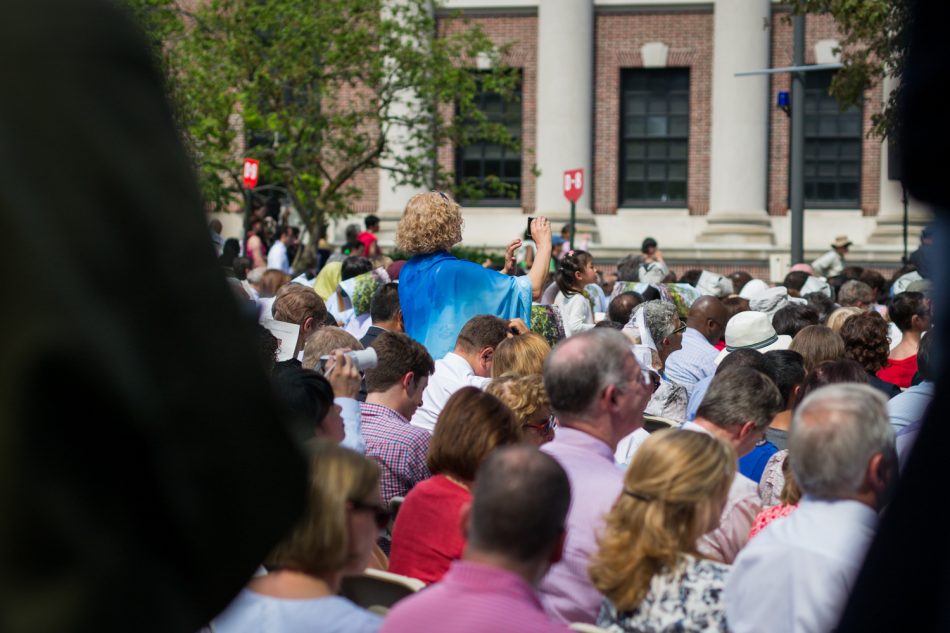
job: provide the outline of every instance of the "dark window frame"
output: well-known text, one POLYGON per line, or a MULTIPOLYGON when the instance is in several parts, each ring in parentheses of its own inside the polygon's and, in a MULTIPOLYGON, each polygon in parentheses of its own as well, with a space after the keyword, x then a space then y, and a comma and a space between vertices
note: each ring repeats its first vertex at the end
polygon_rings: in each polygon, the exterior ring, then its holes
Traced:
POLYGON ((810 209, 856 209, 861 208, 863 174, 864 106, 853 106, 842 112, 836 99, 828 94, 834 70, 805 72, 805 103, 804 122, 805 132, 804 205, 810 209))
MULTIPOLYGON (((486 103, 490 100, 500 104, 502 110, 498 113, 490 112, 486 113, 489 121, 509 125, 509 135, 520 144, 517 149, 496 143, 480 142, 463 146, 457 145, 454 152, 455 182, 459 186, 465 178, 472 177, 463 175, 465 170, 465 164, 477 161, 481 165, 479 178, 483 180, 488 174, 489 168, 486 164, 497 160, 500 173, 499 178, 504 182, 517 185, 517 197, 499 197, 488 194, 478 199, 459 198, 460 205, 474 207, 521 207, 524 182, 522 177, 523 171, 523 148, 521 144, 524 131, 523 94, 523 72, 517 68, 519 74, 518 85, 513 91, 513 95, 506 99, 495 93, 480 90, 475 97, 475 102, 481 111, 485 112, 486 103), (507 168, 517 163, 517 175, 509 175, 507 168), (486 158, 486 153, 497 149, 499 156, 486 158), (476 151, 480 154, 477 159, 468 154, 476 151), (517 132, 512 134, 512 127, 516 127, 517 132)), ((477 74, 481 71, 472 71, 477 74)))
POLYGON ((618 206, 625 208, 687 208, 689 193, 689 147, 691 118, 690 89, 691 68, 686 67, 668 68, 621 68, 619 117, 620 121, 618 164, 618 206), (646 99, 645 107, 628 107, 628 102, 639 99, 646 99), (682 177, 670 178, 673 165, 682 169, 682 177), (641 191, 641 195, 629 193, 637 188, 641 191), (656 178, 659 171, 663 171, 663 178, 656 178), (643 167, 640 176, 634 174, 643 167), (654 183, 664 183, 662 187, 654 183))

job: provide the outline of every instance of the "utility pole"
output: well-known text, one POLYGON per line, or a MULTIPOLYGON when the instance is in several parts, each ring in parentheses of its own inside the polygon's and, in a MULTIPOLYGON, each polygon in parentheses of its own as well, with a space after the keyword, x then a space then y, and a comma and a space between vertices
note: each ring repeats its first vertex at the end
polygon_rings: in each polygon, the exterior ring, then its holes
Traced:
MULTIPOLYGON (((790 181, 791 257, 791 264, 803 263, 804 190, 804 119, 805 77, 804 71, 791 72, 791 131, 790 154, 790 181)), ((793 16, 793 66, 798 67, 804 66, 805 38, 805 15, 793 16)))

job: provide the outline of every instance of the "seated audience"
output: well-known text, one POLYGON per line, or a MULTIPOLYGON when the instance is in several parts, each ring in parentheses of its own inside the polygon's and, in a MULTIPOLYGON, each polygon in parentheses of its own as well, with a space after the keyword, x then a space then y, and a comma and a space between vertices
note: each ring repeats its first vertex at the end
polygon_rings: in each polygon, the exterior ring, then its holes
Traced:
POLYGON ((321 357, 330 354, 333 350, 346 349, 351 351, 364 349, 363 345, 351 334, 336 326, 326 326, 321 328, 306 341, 304 348, 304 354, 302 362, 303 367, 316 370, 321 370, 321 357))
POLYGON ((427 465, 433 477, 418 484, 408 493, 400 509, 393 529, 389 571, 416 578, 428 584, 439 581, 454 561, 461 558, 464 545, 461 523, 461 511, 471 500, 470 489, 479 465, 496 447, 521 441, 520 427, 510 409, 497 398, 474 387, 464 387, 452 395, 441 413, 429 447, 427 465))
POLYGON ((900 342, 890 351, 886 365, 877 372, 876 376, 884 381, 905 389, 910 387, 918 366, 917 356, 922 336, 930 329, 931 322, 929 301, 920 292, 904 292, 895 296, 888 305, 888 314, 901 333, 900 342))
POLYGON ((516 336, 511 336, 500 341, 495 348, 491 369, 491 376, 495 378, 507 374, 526 375, 533 374, 539 376, 543 375, 543 364, 552 349, 542 335, 532 332, 527 332, 516 336))
POLYGON ((522 375, 506 374, 492 380, 485 390, 498 398, 511 409, 520 425, 526 442, 539 446, 554 439, 556 426, 555 419, 551 411, 550 400, 544 388, 542 376, 535 374, 522 375))
POLYGON ((361 608, 339 595, 342 577, 363 572, 370 560, 377 536, 389 519, 388 512, 381 503, 379 491, 380 470, 372 460, 326 442, 316 444, 311 462, 310 484, 303 515, 289 535, 269 554, 264 563, 269 573, 255 578, 214 621, 211 628, 216 633, 249 633, 257 631, 276 633, 293 633, 312 630, 315 622, 328 631, 375 632, 383 622, 379 616, 361 608))
POLYGON ((793 337, 805 327, 819 325, 819 315, 814 309, 807 305, 796 303, 791 303, 777 310, 772 317, 772 323, 775 330, 778 335, 787 335, 793 337))
POLYGON ((454 350, 435 362, 435 371, 423 398, 422 404, 412 417, 412 425, 432 433, 435 427, 439 414, 451 395, 464 386, 472 386, 483 388, 490 380, 494 358, 495 348, 507 337, 511 336, 510 323, 492 315, 480 315, 472 318, 464 325, 458 335, 454 350))
POLYGON ((262 273, 259 284, 259 298, 263 299, 275 297, 280 289, 291 282, 291 276, 283 271, 275 269, 267 269, 262 273))
MULTIPOLYGON (((791 423, 792 412, 801 386, 805 379, 806 374, 803 356, 794 350, 776 350, 765 353, 765 357, 770 363, 772 370, 771 374, 783 401, 784 407, 772 420, 766 430, 766 439, 779 450, 786 448, 788 435, 791 423)), ((752 478, 758 482, 759 477, 752 478)))
POLYGON ((274 382, 275 394, 305 430, 304 436, 312 436, 338 443, 342 443, 346 435, 340 407, 334 403, 334 391, 329 381, 322 375, 310 369, 290 367, 277 373, 274 382))
POLYGON ((748 282, 752 280, 752 276, 746 271, 735 271, 728 276, 733 286, 733 294, 738 295, 742 292, 743 288, 748 282))
POLYGON ((646 631, 684 633, 706 631, 726 631, 725 606, 720 600, 729 569, 727 565, 706 558, 697 551, 696 544, 702 535, 717 527, 735 472, 736 452, 727 444, 705 434, 663 430, 655 433, 641 446, 626 473, 623 490, 607 517, 598 552, 592 558, 590 573, 594 585, 605 597, 597 624, 612 631, 635 633, 646 631))
POLYGON ((881 391, 888 399, 900 393, 900 388, 879 378, 876 374, 887 362, 889 350, 887 335, 887 323, 877 312, 864 312, 853 316, 846 320, 841 329, 840 333, 845 345, 845 357, 856 361, 863 366, 869 377, 869 385, 881 391))
MULTIPOLYGON (((732 446, 738 457, 746 456, 764 436, 767 426, 784 405, 778 389, 767 375, 748 367, 738 367, 715 375, 694 421, 685 423, 682 429, 713 435, 732 446)), ((703 535, 698 544, 699 551, 710 558, 730 564, 746 542, 753 521, 761 509, 757 484, 738 472, 731 483, 727 500, 717 528, 703 535)))
POLYGON ((686 325, 681 322, 675 304, 661 300, 652 300, 642 304, 635 309, 630 321, 625 328, 624 332, 634 332, 639 338, 639 344, 635 348, 639 361, 645 365, 644 369, 652 369, 660 381, 654 383, 654 391, 645 413, 677 421, 685 420, 688 397, 686 389, 667 377, 665 373, 665 365, 670 355, 681 348, 683 335, 686 325), (645 363, 648 357, 651 364, 645 363))
POLYGON ((811 291, 802 296, 807 301, 807 305, 813 309, 819 315, 819 323, 824 324, 826 323, 831 313, 836 309, 836 305, 831 297, 824 292, 818 291, 811 291))
POLYGON ((750 349, 744 349, 740 348, 729 354, 719 363, 715 374, 698 382, 689 400, 687 411, 687 421, 695 419, 697 410, 702 402, 715 375, 734 367, 745 366, 750 367, 767 375, 770 375, 770 364, 760 352, 750 349))
POLYGON ((876 296, 874 290, 867 284, 856 279, 850 279, 843 284, 837 294, 837 302, 843 307, 856 307, 864 311, 869 310, 876 300, 876 296))
POLYGON ((273 316, 275 320, 299 325, 298 339, 293 354, 293 362, 297 362, 298 354, 303 351, 306 340, 323 326, 327 312, 324 303, 316 293, 299 284, 287 284, 285 292, 280 293, 273 305, 273 316))
POLYGON ((789 515, 797 508, 801 498, 801 491, 794 479, 794 475, 791 472, 791 462, 786 458, 781 461, 781 469, 783 476, 782 486, 776 504, 769 506, 764 506, 763 509, 755 519, 749 534, 749 540, 772 522, 789 515))
POLYGON ((379 287, 374 294, 370 306, 370 317, 372 322, 365 335, 359 340, 363 347, 370 347, 377 336, 384 331, 403 332, 402 313, 400 307, 397 283, 391 282, 379 287))
POLYGON ((552 564, 561 559, 565 535, 565 519, 572 495, 567 476, 555 460, 531 447, 522 445, 500 448, 488 457, 476 476, 470 511, 463 511, 463 523, 467 544, 461 561, 454 561, 441 582, 397 603, 385 618, 383 633, 416 633, 429 630, 448 631, 455 633, 569 633, 567 627, 551 620, 543 611, 536 589, 552 564))
POLYGON ((897 470, 894 434, 888 423, 885 397, 867 385, 842 384, 824 387, 807 396, 795 413, 789 443, 792 472, 804 496, 797 510, 759 533, 738 556, 727 581, 725 595, 729 629, 735 633, 757 632, 828 631, 835 629, 876 529, 878 514, 886 502, 897 470))
POLYGON ((902 466, 910 447, 914 441, 929 407, 936 394, 935 383, 935 372, 936 332, 931 332, 921 340, 918 353, 918 367, 917 378, 919 382, 888 401, 888 412, 891 425, 897 434, 897 447, 902 466))
POLYGON ((367 392, 366 400, 361 407, 362 432, 366 443, 366 454, 377 460, 382 468, 381 489, 383 500, 387 505, 393 497, 406 495, 413 486, 431 476, 426 463, 426 457, 431 437, 429 433, 410 424, 409 420, 422 401, 422 397, 435 365, 424 347, 404 334, 386 331, 378 336, 373 346, 378 356, 378 365, 364 373, 367 392))
POLYGON ((836 360, 844 356, 844 342, 840 335, 828 327, 820 325, 812 325, 804 328, 796 334, 788 348, 802 355, 805 371, 807 374, 824 361, 836 360))
POLYGON ((840 333, 840 331, 845 322, 852 316, 860 314, 864 311, 856 307, 840 307, 833 311, 828 317, 825 323, 826 326, 836 333, 840 333))
POLYGON ((626 291, 613 298, 608 306, 607 315, 609 320, 625 324, 629 321, 633 309, 643 302, 643 298, 639 293, 632 291, 626 291))
MULTIPOLYGON (((850 383, 867 384, 869 377, 860 364, 850 359, 839 359, 824 362, 807 374, 798 391, 793 410, 794 411, 807 396, 814 391, 829 384, 850 383)), ((764 506, 771 506, 780 503, 780 497, 786 481, 785 475, 788 450, 784 449, 775 453, 767 463, 759 484, 759 493, 764 506)))
POLYGON ((665 371, 668 378, 686 388, 688 395, 699 380, 714 374, 716 369, 715 360, 720 352, 714 346, 723 336, 729 314, 718 298, 710 296, 703 296, 696 300, 690 308, 682 338, 682 345, 680 349, 671 353, 665 364, 665 371))
POLYGON ((564 340, 552 352, 545 365, 544 384, 559 424, 556 438, 541 448, 561 464, 570 479, 573 499, 568 518, 563 560, 554 564, 540 586, 546 611, 563 623, 582 622, 593 623, 599 611, 601 596, 593 586, 586 572, 590 556, 597 550, 596 536, 604 518, 623 488, 623 473, 615 466, 613 457, 618 441, 643 425, 642 415, 651 392, 623 334, 609 329, 596 329, 564 340))

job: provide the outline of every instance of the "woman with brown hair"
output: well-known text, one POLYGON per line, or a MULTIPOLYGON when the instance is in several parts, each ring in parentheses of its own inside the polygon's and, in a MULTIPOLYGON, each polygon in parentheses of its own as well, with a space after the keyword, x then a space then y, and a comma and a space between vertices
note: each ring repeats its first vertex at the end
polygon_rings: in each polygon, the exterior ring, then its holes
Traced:
POLYGON ((652 434, 637 451, 624 479, 624 489, 607 518, 598 553, 591 559, 590 576, 594 585, 605 597, 597 625, 618 632, 649 631, 653 633, 670 632, 726 631, 725 606, 721 599, 729 566, 702 558, 696 548, 697 539, 717 526, 736 470, 736 455, 731 447, 708 434, 665 430, 652 434))
POLYGON ((790 350, 798 352, 802 356, 806 375, 824 361, 837 360, 843 357, 845 349, 844 342, 838 333, 828 327, 820 325, 810 325, 799 331, 794 337, 789 347, 790 350))
POLYGON ((450 397, 438 419, 428 451, 427 466, 434 476, 414 486, 401 506, 393 530, 389 571, 417 578, 428 584, 440 580, 453 561, 461 558, 465 542, 461 526, 461 509, 472 501, 470 489, 479 465, 498 446, 515 443, 521 440, 521 430, 512 412, 497 398, 474 387, 464 387, 450 397))
POLYGON ((380 470, 372 460, 328 442, 319 442, 314 449, 311 463, 310 486, 303 515, 290 533, 265 559, 266 575, 253 579, 224 612, 215 619, 211 629, 217 633, 248 633, 252 631, 267 631, 275 633, 295 633, 312 630, 316 621, 326 630, 369 633, 378 630, 382 622, 380 617, 361 608, 338 595, 343 577, 361 573, 367 568, 378 535, 389 519, 388 511, 381 505, 379 486, 380 470))
POLYGON ((863 366, 869 377, 869 385, 880 390, 888 399, 900 393, 900 388, 877 377, 876 373, 887 364, 889 352, 888 325, 878 312, 865 312, 850 317, 843 324, 840 333, 845 345, 845 357, 854 360, 863 366))

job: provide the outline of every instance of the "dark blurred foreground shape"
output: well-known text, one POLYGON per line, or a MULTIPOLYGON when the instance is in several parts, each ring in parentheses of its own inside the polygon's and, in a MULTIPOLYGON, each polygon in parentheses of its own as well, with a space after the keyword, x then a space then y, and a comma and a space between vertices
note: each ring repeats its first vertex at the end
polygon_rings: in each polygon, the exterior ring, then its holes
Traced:
POLYGON ((194 177, 176 134, 160 80, 144 42, 125 16, 103 0, 37 0, 3 3, 0 36, 0 259, 5 274, 0 330, 0 632, 129 631, 193 632, 224 607, 296 516, 304 493, 305 463, 274 410, 265 375, 248 343, 250 334, 214 260, 194 177))
MULTIPOLYGON (((946 371, 938 371, 936 397, 906 466, 892 504, 883 514, 880 530, 870 550, 837 633, 853 633, 873 631, 911 631, 923 633, 950 630, 950 525, 942 501, 947 488, 947 458, 950 447, 950 384, 946 371)), ((938 219, 938 242, 946 239, 950 207, 950 116, 946 110, 950 91, 950 3, 945 0, 915 0, 910 35, 910 54, 904 71, 900 139, 906 185, 912 195, 934 206, 938 219)), ((941 369, 946 369, 947 345, 950 340, 946 249, 938 249, 942 258, 935 281, 939 304, 935 309, 937 334, 941 337, 941 369)))

